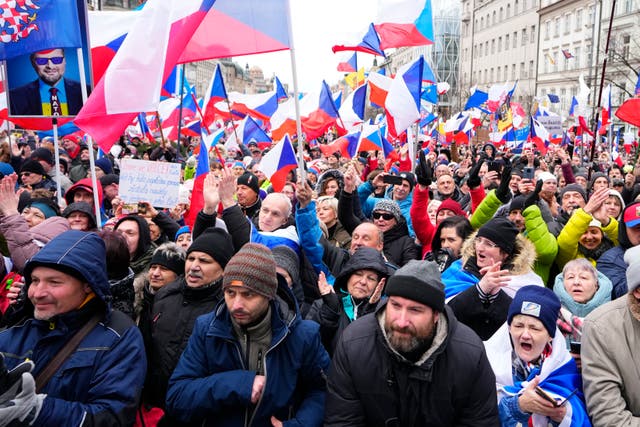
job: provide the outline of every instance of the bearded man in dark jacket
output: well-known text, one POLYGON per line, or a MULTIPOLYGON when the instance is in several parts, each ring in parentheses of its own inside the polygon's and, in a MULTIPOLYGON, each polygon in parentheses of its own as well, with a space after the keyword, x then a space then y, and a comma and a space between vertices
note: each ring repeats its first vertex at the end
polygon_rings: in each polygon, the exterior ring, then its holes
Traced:
POLYGON ((404 426, 451 426, 455 425, 494 426, 499 425, 494 375, 479 337, 465 325, 458 323, 450 309, 444 305, 444 288, 437 265, 428 261, 411 261, 389 278, 386 291, 389 300, 375 312, 358 319, 346 328, 336 349, 328 379, 328 392, 325 410, 325 426, 404 426))

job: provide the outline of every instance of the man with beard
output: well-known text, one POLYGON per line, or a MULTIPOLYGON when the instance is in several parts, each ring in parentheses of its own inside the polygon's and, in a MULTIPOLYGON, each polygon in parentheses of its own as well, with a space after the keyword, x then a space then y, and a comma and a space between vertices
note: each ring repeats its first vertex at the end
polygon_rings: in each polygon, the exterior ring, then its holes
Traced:
POLYGON ((444 288, 437 265, 427 261, 411 261, 389 278, 386 290, 388 298, 375 312, 358 319, 345 329, 336 349, 328 379, 328 392, 325 410, 325 426, 444 426, 455 425, 492 426, 499 425, 494 378, 481 339, 466 326, 458 322, 449 307, 444 305, 444 288))

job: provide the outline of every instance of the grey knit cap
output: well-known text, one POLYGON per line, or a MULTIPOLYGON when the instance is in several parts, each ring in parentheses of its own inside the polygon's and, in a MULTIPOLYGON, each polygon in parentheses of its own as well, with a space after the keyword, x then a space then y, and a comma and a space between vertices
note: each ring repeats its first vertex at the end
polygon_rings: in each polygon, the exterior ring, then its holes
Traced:
POLYGON ((633 292, 640 284, 640 246, 635 246, 626 250, 624 256, 624 260, 628 267, 626 271, 627 285, 629 292, 633 292))
POLYGON ((230 286, 241 284, 255 292, 270 299, 274 299, 276 294, 277 288, 276 263, 271 251, 265 246, 257 243, 247 243, 231 258, 224 269, 223 278, 223 290, 230 286))
POLYGON ((279 245, 272 248, 272 253, 275 260, 277 266, 282 268, 288 273, 291 278, 293 283, 298 283, 299 279, 299 259, 297 254, 292 249, 288 247, 283 245, 279 245))
POLYGON ((440 312, 444 311, 445 294, 440 272, 437 264, 431 261, 425 261, 411 260, 399 269, 388 279, 385 293, 389 296, 398 296, 429 306, 434 310, 440 312))
POLYGON ((402 217, 402 213, 399 206, 397 202, 393 200, 384 198, 378 200, 375 204, 373 212, 380 211, 391 213, 395 218, 397 222, 401 222, 400 221, 402 217))

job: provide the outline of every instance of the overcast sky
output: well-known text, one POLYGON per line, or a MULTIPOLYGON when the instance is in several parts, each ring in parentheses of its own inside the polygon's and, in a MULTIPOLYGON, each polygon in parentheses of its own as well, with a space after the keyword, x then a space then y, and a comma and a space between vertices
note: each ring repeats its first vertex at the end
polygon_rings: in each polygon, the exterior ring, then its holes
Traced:
MULTIPOLYGON (((353 52, 340 52, 335 54, 330 50, 333 45, 347 43, 351 40, 361 40, 368 26, 375 18, 377 0, 326 0, 322 1, 290 0, 292 17, 294 50, 296 59, 299 91, 304 92, 312 91, 317 92, 323 79, 330 85, 337 82, 344 74, 335 70, 341 59, 350 57, 353 52)), ((256 65, 262 68, 266 78, 274 74, 285 84, 289 84, 289 90, 293 91, 291 56, 289 51, 233 58, 243 66, 248 63, 250 67, 256 65)), ((373 61, 374 55, 358 53, 358 66, 370 67, 373 61)))

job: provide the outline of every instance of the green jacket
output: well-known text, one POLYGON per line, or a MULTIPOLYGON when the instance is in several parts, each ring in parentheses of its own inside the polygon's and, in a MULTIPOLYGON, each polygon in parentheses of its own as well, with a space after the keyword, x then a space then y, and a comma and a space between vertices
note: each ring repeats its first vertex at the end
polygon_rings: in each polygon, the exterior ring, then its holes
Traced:
MULTIPOLYGON (((548 228, 541 215, 541 212, 538 206, 532 205, 525 209, 522 213, 525 219, 525 231, 522 233, 533 243, 536 250, 537 257, 533 267, 534 272, 540 276, 545 284, 547 283, 551 268, 556 258, 558 251, 558 245, 555 236, 549 232, 548 228)), ((470 220, 471 225, 474 229, 478 229, 493 217, 502 204, 495 194, 495 190, 491 190, 483 200, 474 212, 470 220)))
MULTIPOLYGON (((585 256, 578 250, 579 238, 586 232, 593 217, 581 208, 575 209, 565 226, 557 237, 558 251, 556 263, 561 270, 566 263, 573 259, 585 256)), ((617 246, 618 244, 618 221, 611 217, 608 225, 600 227, 604 234, 617 246)), ((596 267, 596 260, 589 258, 589 261, 596 267)))

